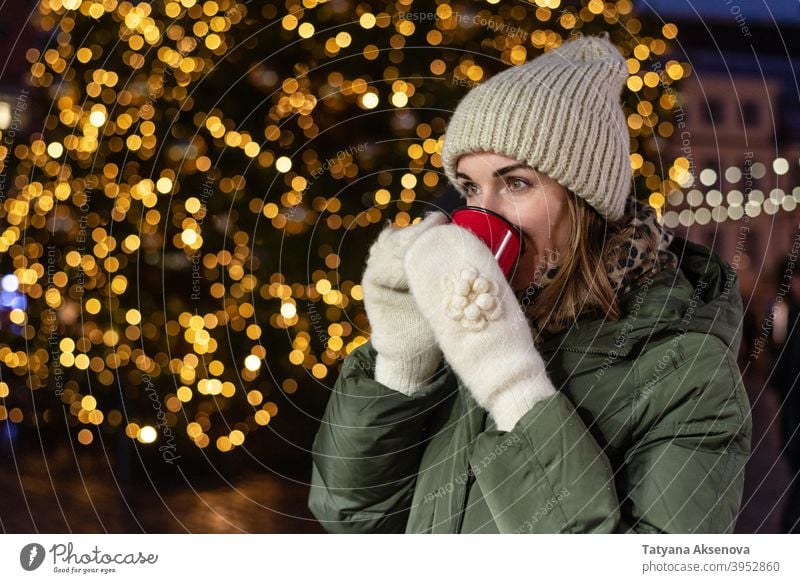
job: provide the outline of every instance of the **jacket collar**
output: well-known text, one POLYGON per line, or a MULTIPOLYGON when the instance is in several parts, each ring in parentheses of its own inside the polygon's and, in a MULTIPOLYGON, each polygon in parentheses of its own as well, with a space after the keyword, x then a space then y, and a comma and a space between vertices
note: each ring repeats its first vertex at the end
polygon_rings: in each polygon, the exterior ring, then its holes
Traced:
POLYGON ((568 350, 599 354, 614 352, 620 356, 627 356, 635 346, 640 345, 653 335, 666 332, 674 334, 691 331, 717 335, 736 355, 741 341, 743 308, 736 272, 727 262, 707 248, 676 236, 669 248, 678 255, 680 261, 677 269, 663 270, 651 278, 649 282, 618 297, 622 318, 614 321, 595 314, 584 314, 570 328, 546 338, 540 347, 541 352, 568 350))

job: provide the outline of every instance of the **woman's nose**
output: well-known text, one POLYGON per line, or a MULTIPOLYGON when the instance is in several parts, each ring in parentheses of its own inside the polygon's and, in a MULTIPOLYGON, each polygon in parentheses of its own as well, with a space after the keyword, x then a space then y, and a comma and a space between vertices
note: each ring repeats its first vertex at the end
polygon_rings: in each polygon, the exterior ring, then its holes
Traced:
POLYGON ((489 191, 485 191, 482 196, 478 197, 477 204, 481 208, 492 211, 497 212, 497 208, 499 204, 498 197, 489 191))
POLYGON ((491 211, 506 218, 504 204, 500 197, 493 194, 486 193, 486 195, 481 197, 478 204, 483 209, 491 211))

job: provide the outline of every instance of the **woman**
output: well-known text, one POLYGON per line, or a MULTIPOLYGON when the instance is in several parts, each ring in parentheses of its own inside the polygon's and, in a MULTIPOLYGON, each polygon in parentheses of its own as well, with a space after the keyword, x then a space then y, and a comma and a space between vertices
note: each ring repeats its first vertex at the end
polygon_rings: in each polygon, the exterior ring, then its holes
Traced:
POLYGON ((509 283, 485 244, 438 212, 405 229, 386 228, 371 248, 362 282, 372 338, 347 356, 314 442, 310 509, 329 532, 463 533, 582 532, 731 532, 741 501, 744 466, 750 451, 751 424, 748 403, 735 357, 741 338, 742 308, 735 271, 707 249, 674 236, 630 195, 629 139, 618 98, 627 73, 625 61, 606 37, 585 37, 497 75, 464 96, 448 125, 442 156, 445 172, 470 205, 491 209, 522 228, 527 249, 509 283))

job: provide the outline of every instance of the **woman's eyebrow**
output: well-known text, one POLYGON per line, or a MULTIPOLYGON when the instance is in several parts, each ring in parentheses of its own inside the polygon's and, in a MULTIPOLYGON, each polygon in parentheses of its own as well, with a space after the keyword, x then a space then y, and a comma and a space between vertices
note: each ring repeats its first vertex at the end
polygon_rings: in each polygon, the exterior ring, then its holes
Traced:
MULTIPOLYGON (((501 168, 494 171, 494 174, 499 177, 501 177, 506 174, 515 170, 519 169, 534 170, 528 165, 523 163, 519 163, 501 168)), ((468 180, 472 180, 467 174, 460 172, 455 173, 456 178, 464 178, 468 180)))
POLYGON ((532 170, 529 165, 522 163, 517 164, 501 168, 495 171, 495 175, 501 176, 515 170, 520 169, 525 169, 532 170))

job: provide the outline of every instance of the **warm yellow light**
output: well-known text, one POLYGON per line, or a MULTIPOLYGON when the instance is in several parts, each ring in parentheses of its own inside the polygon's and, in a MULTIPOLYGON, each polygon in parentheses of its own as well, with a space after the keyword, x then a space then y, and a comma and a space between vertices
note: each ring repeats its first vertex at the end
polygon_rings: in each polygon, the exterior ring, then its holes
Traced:
POLYGON ((287 319, 290 319, 296 316, 296 306, 292 303, 287 302, 282 304, 280 311, 282 316, 287 319))
POLYGON ((313 36, 315 31, 313 24, 307 22, 301 24, 298 28, 298 33, 300 37, 305 38, 309 38, 313 36))
POLYGON ((186 434, 193 439, 197 439, 199 437, 203 434, 203 429, 199 424, 193 421, 186 426, 186 434))
POLYGON ((325 377, 327 373, 327 368, 324 364, 318 363, 312 367, 312 374, 317 378, 321 379, 325 377))
POLYGON ((188 246, 192 246, 196 243, 197 239, 197 232, 192 229, 185 229, 181 234, 181 239, 184 244, 188 246))
POLYGON ((379 103, 379 98, 377 93, 373 92, 367 92, 361 96, 361 101, 364 108, 369 109, 374 109, 379 103))
POLYGON ((654 192, 650 195, 648 203, 655 209, 662 209, 665 203, 665 198, 663 194, 659 192, 654 192))
POLYGON ((412 174, 408 173, 403 175, 401 179, 401 183, 403 187, 409 189, 414 188, 417 184, 417 177, 412 174))
POLYGON ((169 193, 173 187, 173 183, 171 179, 166 177, 163 177, 158 180, 156 184, 156 188, 160 193, 165 194, 169 193))
POLYGON ((634 49, 634 56, 641 61, 643 61, 648 58, 649 54, 650 54, 650 50, 648 46, 644 44, 638 44, 634 49))
POLYGON ((359 24, 365 29, 370 29, 374 27, 376 23, 376 17, 371 13, 365 13, 360 16, 359 24))
POLYGON ((291 159, 285 156, 281 156, 276 160, 275 165, 276 168, 279 172, 284 173, 288 172, 291 169, 292 165, 291 159))
POLYGON ((287 30, 293 30, 298 26, 298 21, 296 17, 290 14, 283 17, 282 22, 282 26, 287 30))
POLYGON ((660 80, 659 76, 656 72, 650 71, 645 74, 643 80, 645 84, 649 87, 655 87, 659 84, 660 80))
POLYGON ((221 46, 222 40, 220 36, 216 34, 211 34, 204 40, 206 47, 212 50, 215 50, 221 46))
POLYGON ((641 77, 635 75, 628 78, 627 83, 628 88, 632 91, 636 92, 642 89, 643 85, 643 82, 641 77))
POLYGON ((231 444, 235 446, 239 446, 243 444, 245 437, 243 432, 237 429, 231 432, 229 437, 231 444))
POLYGON ((47 148, 48 155, 53 158, 60 158, 62 155, 64 150, 62 144, 56 142, 52 142, 54 143, 49 144, 47 148))
POLYGON ((389 191, 385 189, 380 189, 376 191, 374 196, 375 200, 375 204, 381 205, 388 204, 391 199, 391 195, 389 191))
POLYGON ((215 376, 219 376, 223 374, 224 370, 224 363, 218 360, 213 360, 208 366, 209 372, 215 376))
POLYGON ((261 359, 256 356, 251 354, 246 357, 244 363, 246 369, 250 371, 255 372, 259 370, 261 366, 261 359))
POLYGON ((185 207, 188 212, 193 214, 198 212, 201 208, 201 203, 199 199, 195 197, 189 197, 185 202, 185 207))
POLYGON ((24 310, 18 309, 13 309, 9 314, 9 318, 12 323, 19 325, 25 324, 26 320, 26 314, 24 310))
POLYGON ((93 111, 90 115, 89 120, 91 125, 95 127, 101 127, 105 123, 106 119, 105 113, 101 111, 93 111))
POLYGON ((604 2, 601 0, 590 0, 587 7, 589 11, 593 14, 598 15, 602 13, 604 9, 604 2))
POLYGON ((126 320, 128 324, 133 325, 138 325, 141 321, 141 313, 136 309, 131 309, 126 312, 126 320))
POLYGON ((391 96, 391 100, 392 104, 396 107, 405 107, 408 102, 408 97, 405 93, 397 92, 391 96))
POLYGON ((678 33, 678 30, 676 25, 672 23, 666 23, 662 28, 662 33, 666 39, 672 39, 676 37, 678 33))
POLYGON ((684 170, 688 170, 690 167, 690 163, 688 159, 684 157, 679 157, 675 159, 674 164, 675 168, 680 168, 684 170))
POLYGON ((257 424, 264 426, 267 425, 270 419, 270 416, 268 412, 263 410, 260 410, 255 413, 254 417, 257 424))
POLYGON ((671 79, 675 80, 679 80, 683 77, 684 73, 684 69, 679 63, 675 62, 668 65, 666 69, 668 75, 671 79))
POLYGON ((112 291, 116 294, 122 294, 127 288, 127 277, 120 275, 113 277, 111 283, 111 287, 112 291))
POLYGON ((350 34, 346 32, 340 32, 335 36, 335 41, 338 46, 342 48, 345 48, 351 44, 352 38, 350 34))
POLYGON ((131 234, 126 237, 123 241, 123 248, 127 251, 132 252, 138 249, 141 243, 140 239, 137 235, 131 234))
POLYGON ((78 434, 78 441, 83 445, 87 445, 91 444, 93 440, 93 436, 92 432, 88 429, 81 429, 78 434))
POLYGON ((187 426, 186 430, 188 435, 194 440, 202 434, 202 428, 199 424, 195 422, 190 422, 187 426))
POLYGON ((139 431, 138 436, 138 440, 142 443, 148 444, 153 443, 156 439, 157 433, 154 427, 150 426, 143 426, 139 431))
POLYGON ((95 409, 97 404, 95 397, 89 395, 84 397, 81 401, 81 407, 87 411, 91 411, 95 409))
POLYGON ((257 142, 249 142, 244 146, 244 150, 246 155, 251 158, 256 158, 260 153, 260 148, 257 142))

